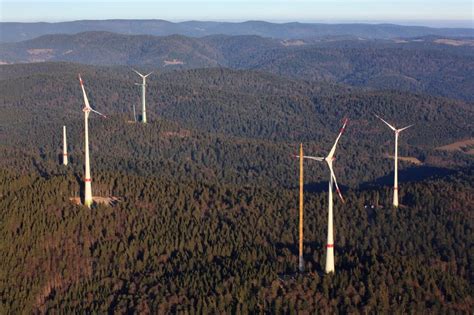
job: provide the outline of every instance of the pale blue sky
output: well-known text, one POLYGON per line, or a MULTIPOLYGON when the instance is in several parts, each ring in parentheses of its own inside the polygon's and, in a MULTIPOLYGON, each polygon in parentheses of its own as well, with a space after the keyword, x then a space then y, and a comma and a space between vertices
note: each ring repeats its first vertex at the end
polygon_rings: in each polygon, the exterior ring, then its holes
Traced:
POLYGON ((90 0, 55 0, 51 1, 37 0, 0 0, 0 21, 43 21, 50 22, 86 19, 163 19, 172 21, 195 20, 229 21, 262 20, 281 22, 290 21, 335 23, 340 22, 388 22, 406 24, 417 24, 435 26, 459 26, 472 27, 473 13, 473 0, 467 0, 351 0, 216 0, 164 0, 115 1, 109 0, 94 1, 90 0))

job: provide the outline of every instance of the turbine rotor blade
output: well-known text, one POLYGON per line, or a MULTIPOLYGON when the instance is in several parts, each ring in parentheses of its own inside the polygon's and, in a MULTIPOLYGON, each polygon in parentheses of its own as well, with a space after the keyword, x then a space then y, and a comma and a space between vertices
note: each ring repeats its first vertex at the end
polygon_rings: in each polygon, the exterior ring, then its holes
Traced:
POLYGON ((396 131, 396 128, 395 127, 391 125, 386 121, 376 114, 374 115, 381 120, 383 122, 394 131, 396 131))
POLYGON ((83 94, 84 102, 85 106, 87 109, 91 109, 87 96, 82 79, 80 75, 80 74, 78 75, 81 87, 83 94))
POLYGON ((319 161, 324 161, 325 158, 323 157, 319 157, 307 156, 303 156, 304 159, 309 159, 319 161))
POLYGON ((80 75, 80 74, 78 75, 82 90, 83 94, 84 102, 86 110, 87 109, 105 118, 107 118, 106 115, 103 114, 93 109, 92 108, 89 103, 85 89, 83 81, 80 75))
MULTIPOLYGON (((303 156, 303 159, 309 159, 319 161, 323 161, 326 159, 323 157, 319 157, 307 156, 303 156)), ((296 154, 292 154, 291 157, 299 159, 300 157, 300 156, 296 154)))
POLYGON ((332 159, 334 155, 336 148, 338 142, 340 138, 345 130, 348 121, 347 117, 344 121, 343 126, 342 126, 338 135, 332 148, 327 157, 327 159, 332 159))
POLYGON ((152 74, 153 72, 154 71, 151 72, 144 76, 145 78, 152 74))
POLYGON ((345 202, 345 201, 339 188, 338 183, 337 185, 337 180, 332 167, 332 163, 328 163, 329 169, 330 169, 331 177, 333 178, 334 184, 336 188, 336 191, 339 196, 339 197, 344 204, 345 202))
POLYGON ((133 71, 143 78, 144 76, 144 75, 140 73, 136 70, 132 68, 133 71))
POLYGON ((105 118, 107 118, 107 116, 91 108, 90 110, 95 113, 105 118))
POLYGON ((415 125, 412 125, 414 124, 407 126, 397 130, 397 132, 400 132, 405 130, 415 125))

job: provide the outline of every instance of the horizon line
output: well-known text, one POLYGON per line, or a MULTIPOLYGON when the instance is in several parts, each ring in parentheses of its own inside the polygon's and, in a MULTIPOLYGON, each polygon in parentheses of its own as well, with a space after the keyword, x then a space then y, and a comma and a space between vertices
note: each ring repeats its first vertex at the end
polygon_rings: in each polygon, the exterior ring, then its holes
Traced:
POLYGON ((324 24, 328 25, 345 24, 357 24, 380 25, 391 25, 408 26, 434 28, 459 28, 474 29, 474 24, 472 20, 445 20, 433 19, 411 20, 359 20, 343 19, 330 21, 326 20, 283 20, 247 19, 225 19, 221 20, 217 19, 182 19, 170 20, 157 18, 153 19, 138 19, 116 18, 105 18, 103 19, 85 19, 63 20, 53 20, 49 21, 41 20, 12 20, 10 21, 0 20, 0 23, 44 23, 48 24, 67 23, 86 21, 162 21, 177 24, 181 23, 194 22, 229 23, 238 23, 259 22, 275 24, 290 24, 294 23, 305 24, 324 24), (461 24, 457 26, 450 26, 447 24, 461 24), (437 27, 433 25, 438 24, 437 27))

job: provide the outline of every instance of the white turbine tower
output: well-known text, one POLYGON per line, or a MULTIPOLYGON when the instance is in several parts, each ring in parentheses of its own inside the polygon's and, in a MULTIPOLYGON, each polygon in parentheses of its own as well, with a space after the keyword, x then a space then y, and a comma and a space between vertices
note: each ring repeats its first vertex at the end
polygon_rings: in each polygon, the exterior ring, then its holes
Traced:
POLYGON ((66 126, 63 126, 63 165, 67 166, 68 164, 68 158, 67 143, 66 126))
POLYGON ((300 144, 299 159, 299 197, 299 268, 300 272, 304 272, 304 268, 303 245, 303 229, 304 223, 303 219, 304 213, 303 195, 304 185, 303 157, 304 157, 302 144, 300 144))
POLYGON ((136 73, 141 77, 142 77, 142 83, 135 83, 135 85, 140 85, 142 88, 142 123, 146 123, 147 122, 146 115, 146 98, 145 100, 146 94, 146 78, 154 72, 147 73, 149 74, 144 75, 140 73, 134 69, 131 69, 136 73))
POLYGON ((334 155, 336 148, 338 142, 346 127, 348 119, 345 119, 342 127, 336 139, 334 144, 329 153, 326 157, 303 156, 303 158, 308 159, 319 161, 324 161, 327 163, 330 173, 329 187, 328 196, 328 219, 327 242, 326 246, 327 250, 326 263, 325 272, 328 273, 335 272, 334 261, 334 251, 333 228, 333 186, 335 186, 337 192, 343 203, 344 201, 342 195, 338 186, 336 178, 333 169, 333 162, 335 159, 334 155))
POLYGON ((85 141, 85 176, 84 180, 85 184, 84 205, 90 208, 93 202, 91 184, 92 179, 91 178, 90 169, 89 148, 88 125, 88 120, 90 112, 93 112, 105 118, 106 116, 95 110, 90 107, 81 76, 79 74, 79 79, 83 94, 84 101, 84 105, 85 105, 83 109, 84 115, 85 141))
POLYGON ((398 129, 391 125, 383 119, 377 115, 374 115, 378 118, 383 122, 391 129, 395 132, 395 150, 394 159, 395 163, 394 172, 394 186, 393 191, 394 189, 393 198, 393 204, 394 208, 399 206, 398 195, 398 141, 399 133, 413 126, 414 125, 411 125, 398 129))

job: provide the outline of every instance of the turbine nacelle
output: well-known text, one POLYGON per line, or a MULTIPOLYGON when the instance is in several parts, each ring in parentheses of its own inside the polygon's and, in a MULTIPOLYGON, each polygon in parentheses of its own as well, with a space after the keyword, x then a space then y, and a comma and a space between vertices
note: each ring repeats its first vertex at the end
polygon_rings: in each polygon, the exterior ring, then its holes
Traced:
POLYGON ((398 134, 403 131, 415 125, 412 125, 414 124, 407 126, 396 130, 396 134, 398 134))

